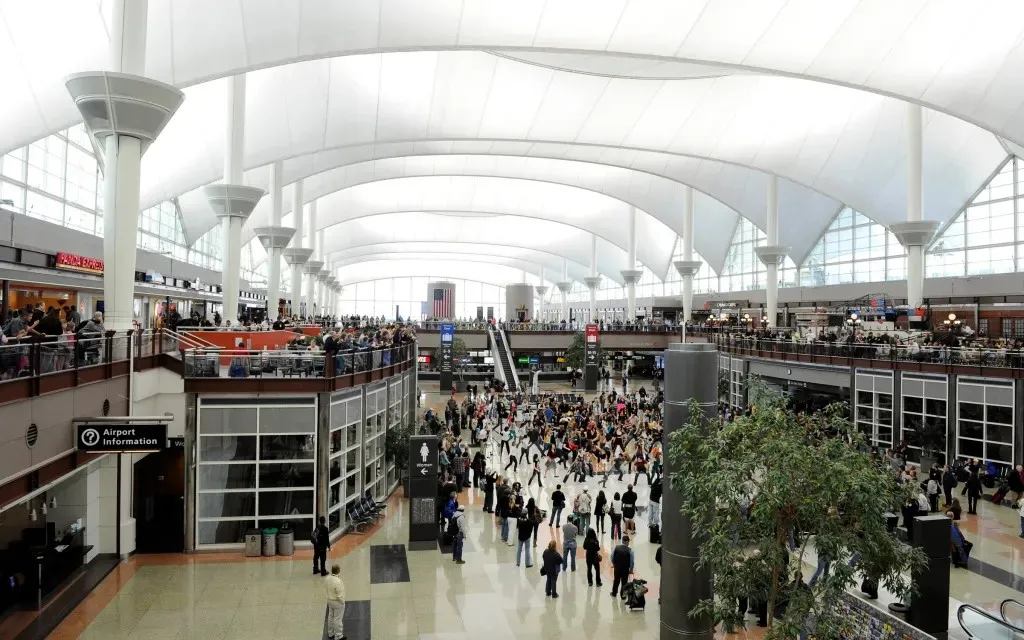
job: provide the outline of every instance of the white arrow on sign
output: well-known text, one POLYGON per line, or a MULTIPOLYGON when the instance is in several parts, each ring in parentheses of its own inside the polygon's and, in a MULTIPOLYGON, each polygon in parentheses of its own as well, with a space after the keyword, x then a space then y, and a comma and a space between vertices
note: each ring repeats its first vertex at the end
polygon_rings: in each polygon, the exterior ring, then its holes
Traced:
POLYGON ((428 473, 428 469, 426 468, 421 468, 421 474, 423 475, 427 475, 428 473))

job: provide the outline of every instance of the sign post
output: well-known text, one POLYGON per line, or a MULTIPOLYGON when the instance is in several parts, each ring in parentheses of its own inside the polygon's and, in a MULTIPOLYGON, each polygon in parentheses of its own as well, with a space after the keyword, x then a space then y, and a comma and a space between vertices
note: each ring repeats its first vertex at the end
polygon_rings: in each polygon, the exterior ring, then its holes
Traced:
POLYGON ((440 333, 440 340, 438 353, 439 361, 438 365, 440 376, 439 386, 441 394, 450 393, 453 382, 453 347, 455 331, 454 324, 450 323, 442 323, 440 333))
POLYGON ((437 436, 411 436, 408 455, 410 475, 409 488, 410 510, 410 522, 409 537, 410 541, 431 541, 436 544, 438 536, 438 492, 437 479, 439 442, 437 436))
POLYGON ((595 324, 587 324, 585 330, 584 373, 584 390, 592 392, 597 391, 598 385, 599 368, 600 348, 598 326, 595 324))

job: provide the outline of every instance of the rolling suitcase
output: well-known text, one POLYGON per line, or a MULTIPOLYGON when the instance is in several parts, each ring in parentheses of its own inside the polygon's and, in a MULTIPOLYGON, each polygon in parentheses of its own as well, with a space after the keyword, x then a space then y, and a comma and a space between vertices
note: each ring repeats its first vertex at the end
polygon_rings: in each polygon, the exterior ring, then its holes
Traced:
POLYGON ((992 496, 992 502, 997 505, 1001 505, 1003 500, 1008 492, 1008 487, 1004 486, 998 489, 992 496))
POLYGON ((649 527, 650 533, 650 542, 653 544, 660 544, 661 540, 660 525, 652 525, 649 527))

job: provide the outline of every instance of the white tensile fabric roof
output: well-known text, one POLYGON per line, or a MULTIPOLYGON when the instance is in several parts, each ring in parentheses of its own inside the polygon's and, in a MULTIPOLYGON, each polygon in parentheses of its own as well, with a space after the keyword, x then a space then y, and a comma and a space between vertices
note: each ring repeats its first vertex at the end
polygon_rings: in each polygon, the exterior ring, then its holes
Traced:
MULTIPOLYGON (((149 0, 146 75, 186 89, 187 100, 142 161, 142 207, 179 196, 186 235, 193 241, 217 222, 196 189, 222 179, 227 76, 247 72, 246 182, 266 188, 269 163, 284 160, 286 182, 307 178, 306 200, 319 200, 318 226, 340 236, 384 215, 485 212, 520 221, 501 234, 483 233, 471 243, 531 247, 540 221, 580 227, 603 237, 598 269, 614 279, 625 245, 625 210, 639 209, 639 261, 664 278, 681 221, 683 184, 697 189, 694 246, 716 270, 721 267, 739 216, 765 226, 765 184, 770 174, 780 178, 780 240, 799 263, 843 204, 885 225, 904 219, 906 101, 924 106, 924 211, 926 219, 950 220, 1006 156, 1024 144, 1024 3, 1006 0, 974 4, 949 0, 705 0, 514 0, 239 0, 149 0), (346 209, 359 196, 359 209, 346 209)), ((5 102, 0 108, 0 152, 9 151, 81 120, 63 85, 66 74, 106 67, 111 12, 109 0, 0 2, 0 71, 5 79, 5 102)), ((262 202, 246 229, 269 222, 269 202, 262 202)), ((477 218, 453 215, 459 226, 487 229, 477 218)), ((582 266, 589 263, 588 241, 579 248, 582 266)))

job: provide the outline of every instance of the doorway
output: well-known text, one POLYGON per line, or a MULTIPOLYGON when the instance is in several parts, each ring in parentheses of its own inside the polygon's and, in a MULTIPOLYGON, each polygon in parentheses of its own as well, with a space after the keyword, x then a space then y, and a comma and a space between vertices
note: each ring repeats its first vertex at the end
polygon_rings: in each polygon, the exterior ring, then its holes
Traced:
POLYGON ((150 454, 135 464, 134 473, 134 516, 136 520, 136 553, 182 553, 185 547, 184 448, 175 447, 150 454))

